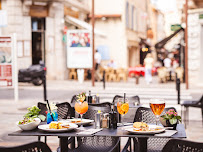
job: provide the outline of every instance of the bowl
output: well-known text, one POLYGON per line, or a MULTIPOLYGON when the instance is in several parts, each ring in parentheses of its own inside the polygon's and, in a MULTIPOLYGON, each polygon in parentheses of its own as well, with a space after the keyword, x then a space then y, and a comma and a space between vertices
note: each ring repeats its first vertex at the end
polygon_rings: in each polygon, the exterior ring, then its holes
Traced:
POLYGON ((41 120, 38 118, 34 118, 35 121, 27 124, 18 124, 19 122, 18 123, 17 121, 17 126, 23 130, 27 130, 25 131, 36 129, 34 128, 38 128, 36 127, 40 124, 41 120))

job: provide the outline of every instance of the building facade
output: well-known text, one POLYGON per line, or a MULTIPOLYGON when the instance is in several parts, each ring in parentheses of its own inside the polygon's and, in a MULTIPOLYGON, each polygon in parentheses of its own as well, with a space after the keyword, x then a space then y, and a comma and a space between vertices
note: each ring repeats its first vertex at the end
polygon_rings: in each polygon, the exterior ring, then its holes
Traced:
MULTIPOLYGON (((95 27, 102 31, 107 35, 104 37, 95 37, 95 42, 96 48, 100 46, 107 46, 109 50, 110 58, 109 60, 114 60, 118 67, 124 67, 135 66, 140 63, 140 45, 139 47, 140 38, 146 38, 147 20, 146 1, 132 0, 110 0, 112 1, 105 0, 99 1, 101 0, 95 0, 95 27)), ((90 6, 91 8, 91 2, 89 1, 90 6)))
MULTIPOLYGON (((62 80, 67 79, 68 75, 68 71, 66 63, 66 53, 64 39, 64 28, 65 24, 64 17, 67 15, 73 16, 84 20, 89 12, 86 2, 65 0, 65 1, 39 0, 35 1, 31 0, 1 0, 1 10, 7 11, 7 26, 1 28, 1 35, 9 35, 13 33, 17 33, 17 43, 18 65, 18 69, 26 68, 33 64, 38 64, 40 60, 44 61, 46 63, 47 71, 47 79, 55 79, 62 80)), ((71 24, 68 25, 73 28, 71 24)))

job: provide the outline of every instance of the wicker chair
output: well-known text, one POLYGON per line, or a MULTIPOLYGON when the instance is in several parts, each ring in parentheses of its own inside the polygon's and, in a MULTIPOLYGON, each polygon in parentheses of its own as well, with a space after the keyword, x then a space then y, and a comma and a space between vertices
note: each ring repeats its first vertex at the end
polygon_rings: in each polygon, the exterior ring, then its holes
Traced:
POLYGON ((175 139, 171 139, 164 147, 162 151, 165 152, 203 152, 203 143, 196 142, 185 140, 175 139))
MULTIPOLYGON (((139 96, 130 96, 132 97, 127 97, 129 100, 129 105, 130 107, 134 107, 135 105, 139 106, 140 104, 140 100, 139 96)), ((123 96, 117 95, 115 95, 113 99, 113 104, 116 105, 116 103, 119 98, 123 98, 123 96)), ((121 115, 118 113, 117 112, 118 116, 118 121, 121 122, 121 115)))
MULTIPOLYGON (((68 102, 64 102, 62 103, 58 103, 55 105, 59 108, 57 110, 59 120, 60 119, 66 119, 71 118, 75 116, 74 111, 74 110, 68 102)), ((38 105, 39 109, 41 109, 40 114, 46 115, 47 108, 45 103, 43 103, 39 102, 38 105)))
MULTIPOLYGON (((71 149, 68 151, 73 152, 80 152, 84 151, 91 152, 115 152, 119 151, 119 145, 120 141, 119 137, 98 136, 97 136, 93 137, 78 137, 78 147, 74 149, 71 149)), ((98 110, 100 110, 104 113, 106 113, 110 112, 111 108, 111 104, 106 102, 106 103, 93 104, 89 104, 88 110, 85 115, 84 113, 84 118, 93 119, 94 121, 95 117, 95 112, 96 114, 98 110)))
POLYGON ((42 142, 31 142, 33 143, 25 144, 20 146, 10 147, 0 147, 0 151, 3 152, 51 152, 51 151, 47 144, 46 144, 42 142))
POLYGON ((184 107, 185 111, 184 112, 184 119, 185 127, 186 127, 189 121, 189 107, 201 108, 202 114, 202 126, 203 124, 203 94, 201 98, 199 99, 201 100, 193 101, 184 101, 181 105, 181 117, 183 112, 182 108, 184 107))
MULTIPOLYGON (((144 107, 139 107, 136 112, 134 119, 134 122, 142 122, 154 124, 156 123, 154 114, 153 113, 150 108, 144 107)), ((163 148, 168 141, 170 139, 166 138, 149 138, 147 142, 148 152, 158 152, 162 151, 163 148)), ((123 152, 128 152, 128 150, 131 146, 131 142, 127 142, 127 143, 124 149, 123 148, 123 152)), ((139 149, 139 145, 137 139, 129 138, 128 140, 134 139, 134 147, 137 149, 139 149)), ((165 108, 162 114, 164 114, 170 109, 174 109, 176 112, 176 109, 172 107, 168 108, 165 108)))
MULTIPOLYGON (((139 96, 132 96, 130 97, 126 97, 130 100, 129 101, 130 106, 132 103, 132 107, 134 105, 140 105, 140 100, 139 96)), ((117 95, 115 95, 113 99, 113 100, 114 105, 119 98, 123 98, 123 96, 117 95)))

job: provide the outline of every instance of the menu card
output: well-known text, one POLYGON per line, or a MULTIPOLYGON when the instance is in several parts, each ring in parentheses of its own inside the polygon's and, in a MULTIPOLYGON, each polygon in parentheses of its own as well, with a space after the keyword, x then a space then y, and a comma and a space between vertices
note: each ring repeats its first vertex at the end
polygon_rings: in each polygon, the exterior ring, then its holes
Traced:
POLYGON ((79 135, 91 135, 102 130, 102 128, 98 129, 89 129, 82 131, 76 134, 79 135))

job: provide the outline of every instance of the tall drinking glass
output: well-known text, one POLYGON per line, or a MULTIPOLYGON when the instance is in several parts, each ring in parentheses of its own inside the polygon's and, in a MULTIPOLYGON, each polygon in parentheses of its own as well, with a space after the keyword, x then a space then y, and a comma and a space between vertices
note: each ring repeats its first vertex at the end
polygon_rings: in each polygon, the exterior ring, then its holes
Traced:
POLYGON ((150 102, 150 107, 156 118, 156 125, 158 125, 159 117, 161 113, 162 113, 165 107, 165 101, 162 99, 151 99, 150 102))
POLYGON ((84 128, 82 124, 82 120, 83 114, 85 114, 87 112, 88 108, 88 103, 86 101, 80 102, 82 101, 77 101, 75 104, 75 110, 79 115, 80 113, 81 119, 81 125, 79 129, 84 130, 84 128))
POLYGON ((121 122, 122 120, 122 126, 124 126, 123 122, 123 118, 126 113, 127 113, 129 109, 129 105, 127 97, 124 102, 124 98, 119 98, 117 101, 117 110, 120 115, 121 113, 122 118, 121 122))

